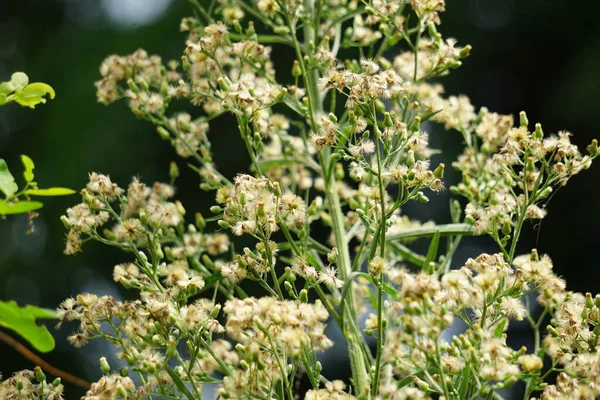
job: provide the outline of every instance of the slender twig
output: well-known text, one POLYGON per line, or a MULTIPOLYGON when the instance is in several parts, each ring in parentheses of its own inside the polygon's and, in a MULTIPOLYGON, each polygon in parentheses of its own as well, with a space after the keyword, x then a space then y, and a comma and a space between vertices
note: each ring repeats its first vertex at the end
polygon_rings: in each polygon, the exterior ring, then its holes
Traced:
POLYGON ((51 365, 35 354, 26 347, 10 336, 0 330, 0 340, 12 347, 24 357, 50 374, 60 378, 64 381, 89 391, 91 385, 88 381, 70 374, 51 365))

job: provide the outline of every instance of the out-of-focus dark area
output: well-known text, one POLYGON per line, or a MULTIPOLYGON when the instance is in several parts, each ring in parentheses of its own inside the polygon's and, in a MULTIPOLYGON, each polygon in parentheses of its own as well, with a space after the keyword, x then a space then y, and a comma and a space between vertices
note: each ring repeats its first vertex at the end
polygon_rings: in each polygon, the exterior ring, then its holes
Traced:
MULTIPOLYGON (((98 66, 110 54, 127 54, 141 47, 166 59, 179 59, 184 46, 184 35, 179 32, 179 19, 192 13, 186 1, 167 0, 0 0, 0 81, 7 81, 13 71, 25 71, 32 81, 48 82, 56 91, 56 98, 32 110, 12 105, 0 108, 0 158, 6 159, 15 176, 20 175, 19 154, 27 154, 36 162, 36 180, 43 186, 64 186, 78 189, 86 185, 89 170, 109 174, 114 181, 125 187, 134 174, 149 183, 157 180, 168 181, 168 162, 175 160, 180 164, 179 197, 190 212, 212 204, 211 195, 199 190, 195 176, 155 132, 153 125, 135 118, 123 102, 109 107, 97 103, 93 84, 99 77, 98 66)), ((466 93, 476 106, 517 116, 519 111, 526 110, 531 123, 541 122, 547 134, 567 129, 575 134, 574 142, 583 148, 598 135, 597 122, 600 93, 600 31, 597 24, 600 3, 588 1, 574 3, 566 0, 450 0, 440 30, 447 37, 455 37, 461 44, 472 43, 472 54, 459 69, 443 80, 449 94, 466 93)), ((118 295, 118 289, 111 279, 113 265, 128 260, 128 255, 96 244, 85 246, 83 253, 74 257, 62 255, 65 231, 58 217, 79 200, 78 196, 47 198, 33 234, 27 236, 27 217, 12 217, 0 221, 0 299, 52 308, 65 298, 85 291, 118 295)), ((599 241, 595 229, 600 220, 600 165, 594 165, 556 193, 550 204, 548 217, 539 225, 528 225, 521 246, 522 252, 534 247, 553 258, 556 271, 567 279, 569 290, 600 292, 600 267, 595 251, 599 241)), ((52 330, 57 342, 56 349, 43 357, 53 365, 92 381, 99 377, 98 357, 112 353, 109 344, 95 341, 82 350, 72 348, 65 340, 69 329, 52 330)), ((219 166, 229 177, 247 168, 248 162, 235 126, 222 123, 210 133, 219 166)), ((33 365, 4 343, 0 343, 0 371, 4 377, 33 365)), ((461 143, 458 133, 437 131, 431 144, 445 151, 457 151, 461 143)), ((424 214, 425 205, 407 207, 412 217, 447 222, 447 198, 433 214, 424 214)), ((485 240, 464 240, 462 258, 495 249, 485 240)), ((78 398, 83 391, 68 386, 69 398, 78 398)))

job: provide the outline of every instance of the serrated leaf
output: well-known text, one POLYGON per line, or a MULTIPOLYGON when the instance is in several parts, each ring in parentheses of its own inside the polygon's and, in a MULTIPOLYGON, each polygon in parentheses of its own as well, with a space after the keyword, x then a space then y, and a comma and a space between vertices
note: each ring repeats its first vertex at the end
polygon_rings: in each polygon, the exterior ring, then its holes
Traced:
POLYGON ((76 191, 68 188, 58 187, 51 187, 53 188, 37 189, 30 189, 25 191, 25 194, 29 195, 38 196, 59 196, 75 194, 76 191))
POLYGON ((37 82, 28 85, 22 90, 15 93, 14 96, 15 101, 19 103, 20 105, 32 108, 35 108, 35 105, 46 102, 46 98, 43 97, 48 94, 50 99, 53 99, 55 97, 55 93, 54 89, 50 86, 44 83, 37 82))
POLYGON ((24 89, 27 85, 29 81, 28 77, 25 73, 21 72, 16 72, 12 74, 10 81, 0 84, 0 93, 9 94, 14 91, 19 91, 24 89))
POLYGON ((55 343, 54 339, 46 327, 37 325, 35 319, 57 319, 56 313, 52 310, 40 308, 35 306, 27 305, 24 307, 19 307, 15 301, 7 301, 9 302, 0 301, 0 326, 10 329, 17 333, 25 339, 37 350, 41 352, 48 352, 54 349, 55 343))
POLYGON ((35 167, 35 165, 31 158, 30 158, 26 155, 21 155, 21 159, 24 166, 24 170, 23 175, 26 182, 32 182, 34 178, 34 175, 33 170, 35 167))
POLYGON ((21 201, 13 203, 8 203, 4 200, 0 200, 0 215, 4 215, 21 214, 25 213, 39 209, 43 207, 43 203, 36 201, 21 201))
POLYGON ((0 159, 0 189, 7 197, 11 197, 18 189, 18 187, 13 176, 10 172, 6 163, 4 159, 0 159))

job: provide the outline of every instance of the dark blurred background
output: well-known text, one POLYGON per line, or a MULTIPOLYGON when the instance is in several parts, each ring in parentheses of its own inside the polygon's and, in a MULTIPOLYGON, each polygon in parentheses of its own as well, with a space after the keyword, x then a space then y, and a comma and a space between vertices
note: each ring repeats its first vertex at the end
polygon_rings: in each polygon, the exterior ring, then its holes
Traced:
MULTIPOLYGON (((123 103, 107 107, 97 104, 93 82, 99 78, 98 66, 110 54, 127 54, 141 47, 168 60, 180 58, 185 39, 178 29, 180 19, 192 13, 186 1, 169 0, 0 0, 0 81, 8 80, 13 71, 25 71, 32 81, 47 82, 56 89, 56 98, 32 111, 13 105, 0 108, 0 158, 5 158, 15 175, 20 175, 19 154, 28 154, 36 163, 36 180, 43 186, 65 186, 79 189, 86 184, 88 171, 103 172, 124 187, 135 174, 150 183, 156 180, 168 181, 168 163, 175 159, 180 164, 179 196, 190 213, 212 204, 212 197, 199 189, 194 175, 157 134, 151 124, 136 119, 123 103)), ((473 51, 462 67, 443 81, 449 94, 466 93, 476 107, 485 106, 494 111, 515 114, 526 109, 531 123, 542 122, 545 133, 566 129, 575 134, 574 142, 583 148, 600 134, 596 128, 600 94, 600 30, 597 23, 600 3, 591 1, 543 0, 450 0, 440 30, 445 35, 473 45, 473 51)), ((79 199, 75 196, 46 199, 33 235, 27 235, 27 218, 15 216, 0 222, 0 299, 53 308, 65 298, 85 291, 122 296, 111 279, 113 265, 128 260, 127 255, 96 244, 85 246, 84 253, 72 258, 62 255, 64 230, 58 218, 79 199)), ((596 226, 600 220, 599 188, 600 166, 595 165, 557 192, 541 225, 527 225, 521 251, 534 247, 551 255, 557 272, 567 279, 569 290, 599 292, 600 265, 596 260, 596 226)), ((100 375, 97 358, 113 351, 106 343, 94 342, 81 351, 66 344, 69 329, 52 330, 57 342, 56 350, 42 357, 57 367, 92 381, 100 375)), ((211 132, 217 162, 225 174, 231 176, 249 166, 235 127, 226 120, 211 132)), ((414 218, 447 222, 447 192, 435 201, 433 211, 422 205, 409 206, 406 211, 414 218)), ((0 371, 5 377, 20 369, 34 367, 11 348, 0 342, 0 371)), ((454 152, 460 145, 458 133, 434 131, 432 146, 454 152)), ((493 249, 488 240, 466 239, 456 261, 493 249)), ((81 397, 82 391, 69 387, 69 399, 81 397)))

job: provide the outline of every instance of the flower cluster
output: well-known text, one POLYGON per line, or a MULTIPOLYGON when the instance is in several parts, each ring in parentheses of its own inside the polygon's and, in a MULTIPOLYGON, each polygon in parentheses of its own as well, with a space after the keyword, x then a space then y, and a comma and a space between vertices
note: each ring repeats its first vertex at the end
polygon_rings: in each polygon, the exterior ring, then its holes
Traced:
MULTIPOLYGON (((198 17, 181 20, 187 38, 180 61, 166 62, 141 50, 127 56, 110 56, 101 66, 102 79, 96 83, 99 102, 107 104, 124 97, 135 115, 156 125, 157 131, 200 177, 200 188, 215 195, 210 218, 197 213, 192 218, 175 198, 176 163, 170 167, 171 184, 158 183, 148 186, 135 177, 125 190, 105 175, 92 173, 79 203, 61 218, 68 230, 65 254, 78 253, 84 242, 95 241, 124 250, 131 258, 113 267, 114 281, 140 294, 129 301, 87 293, 65 300, 57 311, 61 325, 78 325, 69 339, 77 347, 99 337, 115 345, 127 366, 115 374, 101 358, 102 378, 94 383, 84 399, 145 397, 200 400, 204 383, 217 383, 217 399, 264 399, 291 400, 298 397, 297 383, 305 376, 310 384, 306 400, 367 400, 499 398, 498 391, 524 381, 525 398, 590 398, 600 395, 599 316, 600 298, 567 292, 565 282, 553 272, 550 257, 536 252, 516 257, 517 243, 526 220, 544 218, 551 193, 589 166, 599 151, 595 140, 582 155, 566 131, 546 137, 538 123, 532 130, 523 112, 517 127, 512 117, 473 107, 466 95, 447 96, 439 79, 458 67, 471 50, 438 32, 444 0, 375 0, 368 5, 346 0, 322 2, 292 0, 245 2, 221 0, 206 10, 200 1, 192 0, 198 17), (403 213, 408 201, 429 202, 425 191, 442 192, 445 166, 432 160, 436 151, 429 147, 432 121, 461 133, 466 148, 452 166, 462 173, 462 181, 449 190, 468 199, 465 209, 454 199, 450 208, 451 224, 421 223, 403 213), (211 121, 220 117, 234 119, 240 134, 233 138, 246 148, 252 165, 238 176, 224 176, 213 161, 209 129, 211 121), (326 324, 337 324, 347 341, 351 380, 331 380, 316 356, 334 345, 325 334, 326 324), (497 254, 482 254, 453 269, 452 259, 464 235, 487 234, 498 246, 497 254), (515 320, 530 326, 535 336, 532 348, 511 348, 508 328, 515 320), (270 54, 282 45, 291 48, 290 77, 277 73, 270 54), (413 243, 423 237, 431 242, 425 255, 413 243), (174 110, 185 99, 196 109, 174 110), (402 47, 393 58, 385 58, 397 44, 402 47), (541 324, 552 316, 545 332, 541 324)), ((60 382, 50 386, 26 372, 2 383, 1 392, 60 398, 60 382)))
POLYGON ((45 375, 39 367, 36 367, 34 371, 28 370, 23 370, 16 373, 11 377, 0 382, 0 397, 6 399, 59 400, 63 400, 63 386, 60 378, 56 378, 52 383, 47 383, 45 375))

